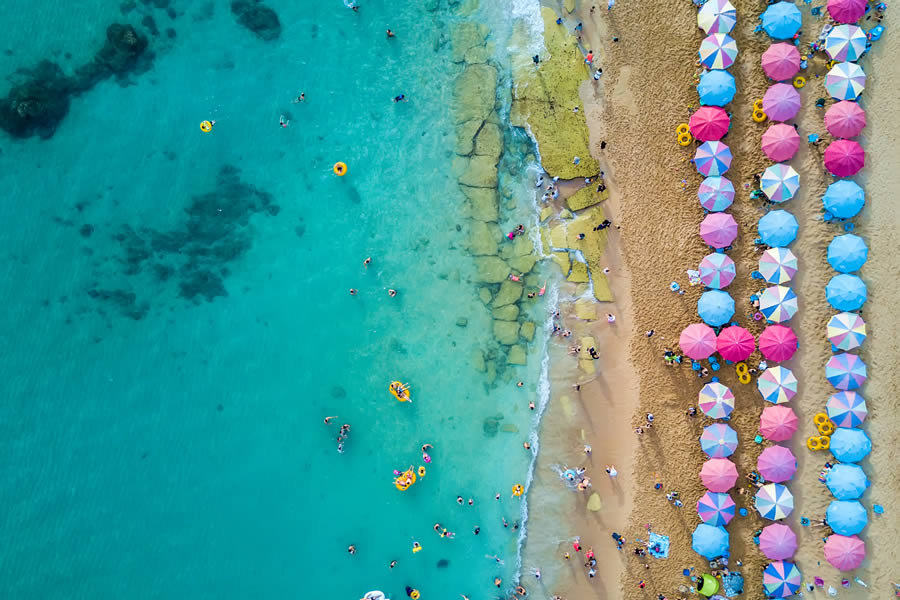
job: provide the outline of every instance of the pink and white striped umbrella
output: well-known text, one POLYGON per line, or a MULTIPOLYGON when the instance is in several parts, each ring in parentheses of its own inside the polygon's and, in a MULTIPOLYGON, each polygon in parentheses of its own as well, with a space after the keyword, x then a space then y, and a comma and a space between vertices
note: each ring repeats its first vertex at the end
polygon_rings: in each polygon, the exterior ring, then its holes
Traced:
POLYGON ((700 280, 708 287, 718 289, 722 289, 728 286, 734 279, 736 275, 736 269, 734 261, 724 253, 711 253, 703 258, 699 265, 700 280))

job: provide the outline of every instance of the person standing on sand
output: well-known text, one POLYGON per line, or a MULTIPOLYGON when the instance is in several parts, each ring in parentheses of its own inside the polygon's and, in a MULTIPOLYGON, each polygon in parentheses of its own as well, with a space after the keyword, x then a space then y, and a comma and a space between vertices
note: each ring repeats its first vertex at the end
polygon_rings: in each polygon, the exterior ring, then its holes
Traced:
POLYGON ((614 466, 615 465, 607 465, 606 469, 605 469, 611 479, 616 477, 618 473, 614 466))

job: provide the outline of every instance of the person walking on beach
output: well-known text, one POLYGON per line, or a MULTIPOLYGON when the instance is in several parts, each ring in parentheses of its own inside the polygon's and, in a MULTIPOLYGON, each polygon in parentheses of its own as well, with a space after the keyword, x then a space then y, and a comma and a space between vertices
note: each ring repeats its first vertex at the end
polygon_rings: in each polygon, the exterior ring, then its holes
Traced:
POLYGON ((607 465, 606 469, 605 469, 611 479, 616 477, 618 473, 614 466, 615 465, 607 465))
POLYGON ((585 64, 591 65, 592 64, 593 56, 593 51, 591 50, 590 49, 584 60, 585 64))

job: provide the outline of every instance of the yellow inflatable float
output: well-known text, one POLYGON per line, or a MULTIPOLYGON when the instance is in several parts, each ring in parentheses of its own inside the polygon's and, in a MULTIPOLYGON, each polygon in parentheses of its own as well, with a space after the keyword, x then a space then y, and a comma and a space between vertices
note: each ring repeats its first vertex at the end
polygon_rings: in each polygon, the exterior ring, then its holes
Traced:
POLYGON ((206 132, 210 132, 215 124, 215 121, 205 120, 201 122, 200 127, 201 131, 206 132))
POLYGON ((693 136, 689 133, 682 133, 677 135, 678 144, 682 146, 686 146, 690 145, 693 141, 693 136))
POLYGON ((397 489, 404 492, 416 482, 416 475, 412 467, 411 467, 394 479, 394 484, 397 489))
POLYGON ((763 103, 762 99, 758 99, 754 101, 753 105, 753 109, 756 110, 762 111, 763 109, 763 103))
POLYGON ((338 162, 334 164, 333 169, 334 174, 338 176, 344 176, 347 172, 347 165, 343 162, 338 162))
POLYGON ((411 394, 409 390, 409 386, 399 381, 392 381, 389 387, 390 392, 399 402, 411 402, 411 394))
POLYGON ((763 110, 754 108, 752 113, 752 117, 753 121, 759 123, 764 122, 767 118, 766 114, 763 110))
POLYGON ((807 439, 807 448, 811 450, 816 451, 821 449, 820 437, 812 436, 807 439))
POLYGON ((818 438, 821 449, 825 450, 829 449, 830 445, 830 437, 826 436, 821 436, 818 438))
POLYGON ((803 88, 806 84, 806 79, 802 76, 798 76, 793 79, 793 86, 798 89, 803 88))
POLYGON ((524 492, 524 487, 520 484, 515 484, 512 488, 512 492, 513 496, 518 497, 522 496, 524 492))

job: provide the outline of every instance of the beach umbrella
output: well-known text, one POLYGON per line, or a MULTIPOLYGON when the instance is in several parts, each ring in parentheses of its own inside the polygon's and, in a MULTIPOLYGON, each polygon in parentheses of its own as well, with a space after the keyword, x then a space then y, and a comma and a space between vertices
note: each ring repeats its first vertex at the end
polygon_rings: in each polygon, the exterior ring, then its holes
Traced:
POLYGON ((711 253, 703 258, 699 264, 700 280, 708 287, 719 289, 726 287, 733 281, 736 275, 735 262, 724 253, 711 253))
POLYGON ((736 41, 730 36, 725 33, 714 33, 707 36, 701 43, 698 53, 701 64, 705 66, 709 69, 726 69, 733 65, 738 51, 736 41))
POLYGON ((849 274, 840 274, 833 277, 826 286, 826 298, 831 305, 837 310, 842 311, 854 311, 859 309, 865 302, 867 298, 867 289, 865 284, 858 276, 849 274))
POLYGON ((777 560, 786 559, 792 557, 796 551, 797 547, 797 541, 796 536, 792 530, 786 525, 778 523, 773 523, 763 528, 759 536, 759 542, 760 550, 769 560, 777 560))
POLYGON ((729 0, 709 0, 699 10, 697 19, 699 27, 707 33, 728 33, 733 29, 736 23, 736 10, 729 0))
POLYGON ((834 533, 846 536, 851 536, 859 533, 864 529, 868 522, 867 511, 859 501, 855 500, 835 500, 830 503, 826 512, 826 521, 828 525, 834 533))
POLYGON ((775 405, 764 408, 760 417, 760 433, 767 439, 774 441, 788 441, 796 431, 798 426, 798 419, 792 408, 785 405, 775 405))
POLYGON ((794 118, 799 110, 801 103, 799 92, 790 84, 784 83, 776 83, 768 88, 763 98, 763 109, 770 120, 779 121, 786 121, 794 118))
POLYGON ((845 391, 859 388, 867 380, 867 369, 866 365, 858 355, 852 354, 846 352, 842 352, 832 356, 826 364, 826 378, 835 388, 845 391))
POLYGON ((849 312, 843 312, 831 317, 826 328, 827 336, 832 345, 841 350, 851 350, 860 346, 866 337, 866 325, 864 320, 858 314, 849 312))
POLYGON ((715 423, 712 425, 705 427, 699 438, 702 450, 711 458, 724 458, 733 454, 737 447, 738 443, 736 431, 729 426, 722 423, 715 423))
POLYGON ((700 323, 694 323, 686 327, 682 332, 679 339, 679 344, 684 354, 690 358, 697 360, 702 360, 707 358, 716 351, 716 338, 715 331, 707 325, 700 323))
POLYGON ((759 348, 764 357, 775 362, 782 362, 790 359, 796 351, 798 347, 798 342, 796 336, 790 327, 778 324, 779 325, 770 325, 759 335, 759 348))
POLYGON ((870 438, 865 431, 855 428, 837 428, 831 437, 829 450, 836 459, 843 463, 856 463, 864 459, 871 451, 872 446, 870 438))
POLYGON ((762 67, 767 76, 776 81, 782 81, 792 79, 799 70, 801 61, 800 54, 796 46, 789 43, 782 42, 772 44, 763 52, 761 60, 762 67))
POLYGON ((760 305, 759 310, 768 321, 774 323, 784 322, 790 320, 796 313, 798 309, 798 301, 796 293, 790 287, 781 285, 768 286, 760 295, 759 298, 760 305))
POLYGON ((718 492, 728 492, 734 485, 738 476, 736 465, 726 458, 713 458, 706 461, 700 471, 700 478, 704 485, 709 491, 718 492))
POLYGON ((827 7, 830 16, 838 23, 854 23, 860 19, 865 13, 867 4, 866 0, 828 0, 827 7))
POLYGON ((742 327, 738 326, 730 326, 721 330, 717 338, 717 350, 723 359, 735 362, 746 360, 752 354, 755 349, 755 340, 752 334, 742 327))
POLYGON ((865 201, 865 193, 862 187, 855 182, 850 180, 841 180, 833 183, 828 186, 823 197, 823 205, 825 210, 834 216, 840 218, 851 218, 860 212, 864 205, 865 201))
POLYGON ((728 322, 734 314, 734 300, 728 293, 720 290, 711 290, 703 293, 698 301, 698 314, 704 322, 711 326, 716 327, 720 326, 728 322))
POLYGON ((712 526, 722 526, 728 524, 735 515, 735 503, 728 493, 717 493, 708 491, 697 501, 697 512, 703 522, 712 526))
POLYGON ((783 40, 792 38, 799 30, 801 25, 802 19, 800 11, 793 3, 782 1, 769 5, 762 17, 762 26, 765 31, 771 38, 776 39, 783 40))
POLYGON ((708 416, 715 419, 721 419, 726 418, 734 411, 734 396, 731 390, 726 386, 718 382, 711 382, 704 385, 701 389, 698 395, 698 403, 702 412, 708 416))
POLYGON ((697 192, 698 198, 702 207, 711 212, 720 212, 728 208, 733 202, 735 194, 735 189, 731 181, 726 178, 718 176, 706 177, 701 183, 697 192))
POLYGON ((869 482, 863 469, 857 465, 849 464, 837 464, 828 470, 826 477, 826 485, 833 496, 839 500, 851 500, 860 498, 864 493, 869 485, 869 482))
POLYGON ((829 133, 836 138, 848 138, 858 136, 866 124, 866 113, 856 102, 844 100, 834 104, 827 109, 825 116, 825 126, 829 133))
POLYGON ((782 366, 775 366, 767 369, 760 374, 757 379, 757 387, 764 400, 776 404, 782 404, 787 402, 796 395, 798 386, 798 381, 790 369, 782 366))
POLYGON ((720 69, 713 69, 701 74, 697 89, 700 99, 701 106, 714 106, 721 107, 726 105, 732 101, 736 91, 735 77, 728 72, 720 69))
MULTIPOLYGON (((843 24, 832 28, 825 40, 825 51, 832 60, 839 61, 856 61, 865 53, 868 41, 865 32, 859 27, 855 25, 843 24)), ((736 56, 737 50, 735 45, 734 52, 736 56)))
MULTIPOLYGON (((766 168, 762 174, 760 182, 761 188, 768 198, 774 202, 780 203, 788 200, 793 197, 796 192, 799 188, 799 175, 793 167, 782 163, 777 163, 766 168)), ((785 126, 789 129, 793 131, 793 127, 785 126)))
POLYGON ((849 62, 841 62, 834 65, 830 70, 826 76, 825 84, 828 92, 835 100, 854 100, 861 94, 865 87, 866 81, 866 76, 864 71, 859 65, 849 62))
POLYGON ((848 428, 857 427, 865 420, 868 412, 865 400, 860 394, 853 391, 842 391, 834 394, 830 397, 826 404, 826 410, 829 418, 836 426, 848 428))
POLYGON ((858 568, 862 563, 866 555, 864 542, 857 535, 847 536, 833 534, 826 539, 824 550, 826 560, 833 566, 839 570, 844 571, 849 571, 858 568))
POLYGON ((800 589, 802 576, 795 564, 787 561, 777 561, 766 566, 763 572, 763 585, 766 595, 770 598, 785 598, 793 595, 800 589))
POLYGON ((733 216, 727 213, 709 213, 704 218, 700 225, 700 234, 703 240, 710 246, 717 248, 723 248, 728 246, 734 241, 737 236, 738 226, 733 216))
MULTIPOLYGON (((764 449, 757 460, 757 467, 760 473, 766 480, 778 483, 790 480, 796 471, 797 467, 797 462, 796 458, 789 448, 776 445, 764 449)), ((771 558, 786 558, 784 557, 770 557, 771 558)))
POLYGON ((768 249, 764 252, 759 260, 759 272, 768 283, 781 284, 790 281, 797 272, 798 268, 798 262, 796 257, 789 248, 776 247, 768 249))
POLYGON ((794 506, 794 499, 792 494, 786 486, 776 483, 768 483, 759 488, 755 496, 755 506, 758 513, 764 518, 771 520, 777 520, 785 518, 792 513, 794 506))
POLYGON ((696 168, 702 175, 709 176, 718 176, 724 174, 728 169, 732 161, 732 154, 729 147, 725 144, 719 141, 708 141, 700 145, 695 153, 694 162, 696 168))
POLYGON ((796 237, 799 228, 799 224, 793 214, 783 210, 772 210, 762 217, 758 223, 758 232, 762 242, 770 247, 786 246, 793 242, 796 237))
POLYGON ((840 139, 829 144, 824 153, 824 160, 826 168, 834 175, 838 177, 849 177, 859 172, 863 167, 865 163, 865 152, 858 142, 852 140, 840 139))
POLYGON ((837 271, 843 273, 850 273, 859 270, 867 260, 868 249, 863 239, 853 234, 844 234, 839 236, 834 237, 828 246, 827 257, 829 264, 837 271))
POLYGON ((710 560, 724 555, 728 552, 729 542, 729 534, 723 527, 709 525, 701 522, 694 531, 692 537, 692 546, 693 550, 702 556, 710 560))
POLYGON ((769 159, 775 161, 781 161, 790 160, 794 155, 799 147, 800 142, 800 138, 797 132, 792 126, 782 123, 775 123, 770 126, 762 136, 762 149, 769 159))
POLYGON ((727 133, 730 123, 730 119, 724 109, 714 106, 703 106, 693 113, 689 120, 690 131, 697 140, 706 141, 718 140, 727 133))

